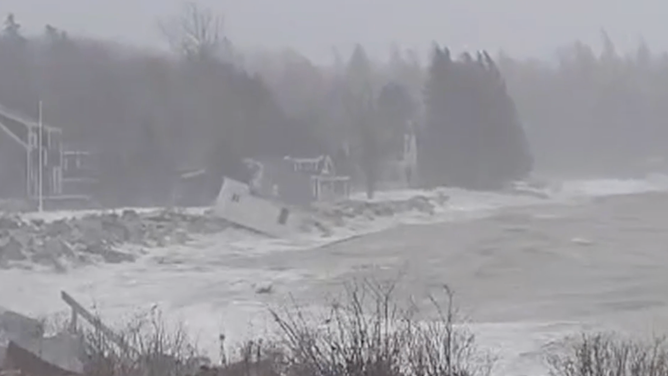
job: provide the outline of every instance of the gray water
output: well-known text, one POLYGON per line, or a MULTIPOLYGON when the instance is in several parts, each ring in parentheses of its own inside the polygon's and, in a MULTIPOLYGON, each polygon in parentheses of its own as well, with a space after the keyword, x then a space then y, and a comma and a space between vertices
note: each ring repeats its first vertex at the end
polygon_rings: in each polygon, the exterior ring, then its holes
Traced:
POLYGON ((327 274, 330 278, 300 284, 299 290, 310 295, 322 295, 323 288, 336 288, 341 282, 368 277, 383 279, 401 276, 399 282, 408 291, 419 292, 445 284, 452 286, 464 307, 479 321, 511 321, 533 319, 583 320, 602 317, 619 318, 637 315, 652 319, 657 325, 668 322, 661 314, 668 302, 668 195, 656 193, 610 197, 575 206, 542 206, 518 209, 509 209, 489 218, 464 222, 402 227, 322 248, 317 252, 295 252, 294 257, 285 253, 268 255, 260 262, 265 266, 278 269, 306 269, 327 274))
POLYGON ((341 284, 363 278, 382 280, 398 278, 400 295, 423 297, 447 284, 455 290, 457 303, 486 345, 503 348, 499 374, 530 374, 542 371, 541 346, 580 331, 617 331, 641 335, 668 333, 668 195, 658 193, 601 198, 585 204, 566 206, 543 206, 505 210, 490 218, 465 222, 402 227, 307 253, 267 256, 261 263, 276 270, 303 269, 320 277, 283 287, 306 301, 316 301, 340 289, 341 284))
POLYGON ((668 332, 668 194, 653 194, 613 196, 575 205, 546 205, 502 210, 492 217, 455 223, 400 227, 313 250, 257 250, 252 247, 231 251, 214 238, 195 246, 151 250, 147 257, 135 263, 86 267, 60 274, 48 273, 38 270, 9 270, 0 272, 0 301, 10 308, 30 314, 68 313, 59 298, 61 290, 68 291, 85 305, 91 306, 112 324, 121 324, 138 311, 144 312, 154 304, 193 330, 202 346, 216 356, 218 333, 225 332, 230 339, 262 332, 268 307, 280 307, 289 297, 298 303, 318 307, 329 297, 342 291, 342 284, 365 278, 381 281, 398 279, 398 300, 413 298, 422 307, 425 319, 434 313, 426 299, 427 294, 440 294, 443 284, 448 284, 456 293, 456 302, 481 346, 494 350, 500 358, 494 375, 544 375, 543 346, 583 330, 616 330, 642 335, 668 332), (263 285, 271 286, 270 292, 258 293, 263 285))

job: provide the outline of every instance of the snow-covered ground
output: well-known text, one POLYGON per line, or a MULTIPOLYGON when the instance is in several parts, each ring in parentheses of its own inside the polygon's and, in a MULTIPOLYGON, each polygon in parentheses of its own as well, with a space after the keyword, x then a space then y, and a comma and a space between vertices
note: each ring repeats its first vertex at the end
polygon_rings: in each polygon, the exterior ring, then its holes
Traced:
MULTIPOLYGON (((49 273, 33 270, 0 270, 0 305, 27 314, 40 316, 66 313, 66 307, 60 300, 60 290, 67 291, 87 306, 91 306, 111 323, 121 323, 155 305, 161 308, 167 318, 184 323, 205 349, 215 358, 218 349, 217 334, 223 332, 232 340, 263 332, 267 327, 267 307, 280 302, 288 294, 309 299, 314 291, 327 291, 352 270, 374 270, 375 259, 367 258, 356 248, 351 254, 318 261, 320 251, 335 242, 359 241, 361 237, 390 229, 402 232, 402 225, 417 225, 480 219, 507 208, 540 205, 576 204, 601 196, 668 191, 668 178, 656 175, 643 180, 613 180, 571 181, 547 185, 544 191, 550 198, 510 193, 483 193, 452 189, 421 191, 379 192, 373 201, 380 202, 423 196, 435 204, 445 195, 450 198, 446 203, 436 205, 434 213, 416 211, 379 218, 360 217, 348 219, 328 237, 306 235, 292 241, 262 238, 239 229, 230 229, 214 235, 201 236, 189 244, 153 249, 133 263, 94 265, 74 269, 64 273, 49 273), (257 293, 271 285, 272 294, 257 293)), ((565 322, 557 329, 554 322, 537 322, 520 325, 496 324, 478 324, 475 329, 480 342, 504 347, 507 352, 531 354, 535 349, 553 338, 548 335, 553 328, 554 338, 564 332, 562 328, 576 325, 565 322), (505 340, 519 338, 511 345, 503 346, 505 340)), ((68 212, 25 214, 26 218, 51 220, 83 214, 68 212)), ((404 239, 407 251, 400 257, 411 258, 411 239, 404 239)), ((360 243, 374 255, 373 242, 360 243)), ((516 361, 511 367, 519 367, 516 361)))

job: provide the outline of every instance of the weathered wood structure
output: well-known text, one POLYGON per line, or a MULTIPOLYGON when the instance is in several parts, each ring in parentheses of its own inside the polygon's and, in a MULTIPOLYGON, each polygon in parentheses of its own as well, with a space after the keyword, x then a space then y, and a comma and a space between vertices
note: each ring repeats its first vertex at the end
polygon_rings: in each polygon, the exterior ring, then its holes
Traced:
POLYGON ((350 177, 338 174, 331 157, 327 155, 322 155, 314 158, 296 158, 288 156, 281 159, 257 161, 259 167, 256 190, 264 196, 273 197, 290 204, 297 205, 307 205, 313 202, 322 201, 330 201, 348 197, 350 193, 350 177))
POLYGON ((83 180, 89 188, 92 181, 81 174, 82 160, 89 158, 88 153, 64 150, 63 132, 61 128, 45 124, 40 124, 0 106, 0 199, 15 199, 35 201, 41 196, 48 201, 77 200, 87 200, 90 189, 71 189, 83 180))

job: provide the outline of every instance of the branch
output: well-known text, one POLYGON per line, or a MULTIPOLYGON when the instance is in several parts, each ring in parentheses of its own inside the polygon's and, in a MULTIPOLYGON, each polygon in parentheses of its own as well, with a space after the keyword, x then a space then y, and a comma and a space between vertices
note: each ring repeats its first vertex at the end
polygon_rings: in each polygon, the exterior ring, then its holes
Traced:
POLYGON ((229 48, 230 44, 226 37, 223 36, 223 17, 215 14, 211 9, 207 8, 203 9, 193 2, 186 2, 183 7, 182 13, 178 16, 169 19, 165 22, 159 22, 158 26, 162 34, 174 52, 188 58, 207 58, 217 54, 224 48, 229 48))

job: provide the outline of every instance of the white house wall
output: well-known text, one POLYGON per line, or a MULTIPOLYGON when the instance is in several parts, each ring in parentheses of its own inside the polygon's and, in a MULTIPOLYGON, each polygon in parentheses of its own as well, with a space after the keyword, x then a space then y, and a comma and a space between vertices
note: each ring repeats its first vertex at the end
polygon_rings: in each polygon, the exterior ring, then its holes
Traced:
POLYGON ((289 207, 252 195, 248 185, 231 179, 225 178, 214 208, 214 213, 224 219, 244 227, 249 228, 273 237, 289 238, 298 233, 308 220, 306 215, 289 207), (281 215, 287 213, 284 223, 280 223, 281 215))

